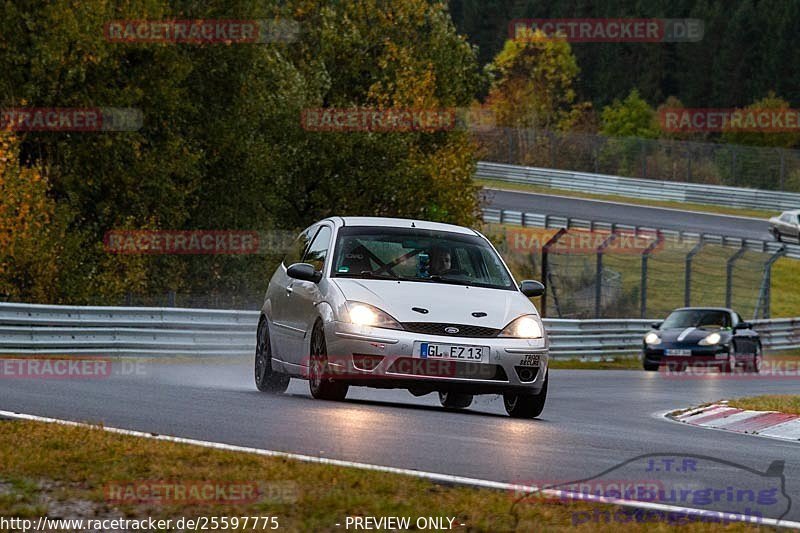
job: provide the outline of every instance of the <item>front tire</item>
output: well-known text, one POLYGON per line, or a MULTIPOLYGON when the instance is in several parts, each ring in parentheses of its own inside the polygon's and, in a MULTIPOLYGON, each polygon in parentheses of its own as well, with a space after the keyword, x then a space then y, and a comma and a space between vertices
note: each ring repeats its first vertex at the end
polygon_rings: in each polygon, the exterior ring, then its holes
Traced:
POLYGON ((747 363, 746 368, 747 371, 753 373, 760 373, 763 361, 763 354, 762 347, 760 344, 756 347, 756 351, 751 361, 747 363))
POLYGON ((772 232, 774 237, 777 242, 782 242, 782 236, 779 230, 775 229, 773 229, 772 232))
POLYGON ((439 392, 439 399, 442 406, 447 409, 463 409, 469 407, 473 400, 473 395, 469 394, 449 392, 439 392))
POLYGON ((643 360, 643 367, 645 371, 658 371, 660 366, 659 363, 650 363, 645 360, 643 360))
POLYGON ((312 332, 309 366, 309 387, 312 397, 325 400, 340 401, 346 397, 349 387, 347 384, 333 381, 330 377, 331 373, 328 364, 327 349, 322 322, 318 320, 312 332))
POLYGON ((728 357, 727 361, 721 366, 721 373, 731 373, 735 372, 736 368, 736 364, 735 347, 736 346, 732 345, 728 357))
POLYGON ((538 417, 542 412, 546 402, 547 393, 549 378, 549 372, 546 378, 542 390, 537 394, 533 395, 515 394, 504 394, 503 396, 505 409, 509 416, 513 418, 524 418, 528 419, 538 417))
POLYGON ((278 372, 272 369, 272 358, 268 324, 265 318, 262 318, 259 323, 257 333, 257 343, 255 356, 254 373, 256 386, 259 391, 271 393, 280 393, 285 392, 288 387, 290 380, 288 375, 278 372))

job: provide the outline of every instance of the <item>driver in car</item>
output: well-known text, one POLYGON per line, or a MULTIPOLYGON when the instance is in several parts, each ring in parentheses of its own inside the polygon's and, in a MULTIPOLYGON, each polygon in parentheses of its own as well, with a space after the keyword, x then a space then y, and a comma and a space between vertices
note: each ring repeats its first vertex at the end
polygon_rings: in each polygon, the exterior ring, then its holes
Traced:
POLYGON ((441 248, 435 248, 431 250, 431 258, 430 275, 442 275, 451 270, 452 266, 451 252, 447 249, 441 248))

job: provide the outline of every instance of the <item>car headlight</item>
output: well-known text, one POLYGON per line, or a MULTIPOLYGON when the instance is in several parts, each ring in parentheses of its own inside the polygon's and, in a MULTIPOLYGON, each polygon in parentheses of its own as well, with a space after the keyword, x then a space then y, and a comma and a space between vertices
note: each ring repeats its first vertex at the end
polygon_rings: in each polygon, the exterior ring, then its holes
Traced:
POLYGON ((715 345, 719 343, 721 339, 720 333, 713 332, 698 342, 699 345, 708 346, 715 345))
POLYGON ((646 344, 651 345, 657 345, 662 343, 661 339, 658 334, 654 332, 651 332, 646 335, 644 340, 646 344))
POLYGON ((524 338, 542 338, 542 328, 539 321, 535 315, 524 315, 514 320, 504 328, 498 336, 501 337, 524 338))
POLYGON ((403 329, 399 322, 387 313, 371 305, 359 302, 348 301, 347 304, 349 321, 354 324, 362 326, 368 326, 392 329, 403 329))

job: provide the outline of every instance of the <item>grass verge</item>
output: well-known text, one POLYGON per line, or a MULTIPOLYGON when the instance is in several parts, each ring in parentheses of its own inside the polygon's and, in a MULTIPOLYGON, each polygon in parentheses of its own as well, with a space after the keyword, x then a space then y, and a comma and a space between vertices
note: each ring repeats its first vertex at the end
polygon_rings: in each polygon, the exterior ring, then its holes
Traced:
MULTIPOLYGON (((619 507, 570 502, 514 502, 511 493, 447 486, 405 476, 294 461, 115 434, 103 430, 42 423, 0 420, 0 516, 34 518, 41 515, 63 518, 172 518, 277 516, 280 531, 343 531, 347 516, 454 517, 454 531, 617 531, 621 523, 590 520, 576 526, 574 517, 595 516, 596 510, 616 512, 619 507), (294 487, 291 498, 272 499, 269 489, 259 501, 233 504, 209 498, 200 502, 138 503, 114 504, 107 499, 111 487, 165 479, 175 487, 199 481, 245 485, 253 483, 294 487)), ((739 524, 694 523, 675 527, 663 522, 643 523, 625 522, 626 531, 715 531, 721 529, 741 531, 752 527, 739 524)))
POLYGON ((620 195, 614 195, 596 194, 578 191, 558 189, 535 185, 512 183, 498 180, 476 179, 477 184, 484 187, 514 191, 528 192, 601 200, 653 207, 662 207, 697 212, 701 212, 767 219, 780 213, 776 211, 770 211, 703 204, 643 199, 620 195))
POLYGON ((561 360, 555 359, 551 359, 548 364, 549 368, 558 369, 580 369, 603 370, 642 370, 642 364, 639 358, 635 357, 603 357, 604 360, 580 359, 561 360))
POLYGON ((735 399, 728 402, 728 406, 740 409, 762 411, 776 411, 789 414, 800 415, 800 395, 762 395, 760 396, 748 397, 735 399))

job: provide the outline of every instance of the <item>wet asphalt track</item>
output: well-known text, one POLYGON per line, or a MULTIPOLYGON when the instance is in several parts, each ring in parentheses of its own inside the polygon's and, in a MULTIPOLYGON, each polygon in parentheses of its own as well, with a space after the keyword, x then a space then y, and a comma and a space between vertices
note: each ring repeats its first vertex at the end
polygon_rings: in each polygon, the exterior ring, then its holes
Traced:
POLYGON ((485 207, 500 208, 508 210, 577 218, 586 220, 644 226, 660 229, 677 230, 742 238, 772 241, 768 221, 744 217, 739 217, 651 207, 604 201, 599 201, 551 195, 490 189, 485 191, 485 207))
MULTIPOLYGON (((505 416, 501 400, 494 396, 478 397, 471 408, 462 412, 444 412, 434 395, 416 398, 406 392, 352 388, 345 402, 313 401, 305 382, 293 380, 286 394, 274 396, 255 391, 249 359, 226 362, 144 362, 134 375, 116 375, 103 379, 0 379, 0 409, 78 421, 101 422, 109 426, 310 455, 500 481, 535 483, 556 483, 591 478, 609 469, 602 480, 654 480, 702 489, 753 488, 766 480, 756 472, 765 472, 773 461, 785 461, 784 474, 788 498, 760 507, 764 515, 789 519, 800 520, 800 444, 680 425, 654 416, 659 412, 742 395, 797 392, 796 379, 671 379, 659 374, 634 371, 553 370, 551 376, 550 399, 540 420, 515 420, 505 416), (619 464, 644 454, 662 454, 680 460, 704 455, 699 468, 678 472, 646 468, 646 458, 620 468, 619 464)), ((689 500, 672 503, 704 508, 720 505, 725 511, 746 512, 740 503, 693 505, 689 500)))

